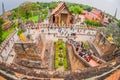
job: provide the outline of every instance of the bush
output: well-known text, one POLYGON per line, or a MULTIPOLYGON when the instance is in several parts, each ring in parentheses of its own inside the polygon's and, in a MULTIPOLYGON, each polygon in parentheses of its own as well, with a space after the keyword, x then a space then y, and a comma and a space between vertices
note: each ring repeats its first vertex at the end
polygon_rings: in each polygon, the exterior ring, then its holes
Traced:
POLYGON ((90 46, 86 43, 84 43, 84 46, 87 50, 89 47, 90 46))
POLYGON ((61 58, 64 56, 60 53, 59 56, 61 58))
POLYGON ((17 36, 18 35, 22 34, 22 30, 18 30, 17 36))
POLYGON ((59 49, 62 50, 63 48, 63 46, 61 45, 59 45, 59 49))
POLYGON ((91 20, 85 20, 85 22, 87 25, 96 26, 100 26, 100 22, 95 21, 91 20))
POLYGON ((59 61, 59 66, 63 66, 63 61, 59 61))

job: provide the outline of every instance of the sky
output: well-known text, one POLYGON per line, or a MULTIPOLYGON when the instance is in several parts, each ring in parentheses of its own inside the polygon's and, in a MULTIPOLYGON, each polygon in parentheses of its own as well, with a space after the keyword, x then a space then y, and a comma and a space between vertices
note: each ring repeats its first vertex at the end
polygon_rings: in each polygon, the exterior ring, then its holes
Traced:
MULTIPOLYGON (((106 11, 105 12, 110 14, 113 15, 115 14, 116 7, 118 11, 117 16, 117 18, 120 19, 120 0, 62 0, 60 1, 65 1, 75 3, 83 4, 95 7, 102 10, 102 11, 106 11)), ((59 1, 60 0, 0 0, 0 15, 2 12, 2 2, 4 2, 5 10, 7 11, 17 7, 22 3, 26 1, 30 1, 35 2, 37 1, 44 2, 59 1)))

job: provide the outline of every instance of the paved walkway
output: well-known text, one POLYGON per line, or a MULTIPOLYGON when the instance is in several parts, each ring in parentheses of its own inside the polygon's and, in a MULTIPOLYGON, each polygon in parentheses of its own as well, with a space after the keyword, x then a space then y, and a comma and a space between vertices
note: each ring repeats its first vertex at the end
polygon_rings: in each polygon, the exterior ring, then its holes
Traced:
POLYGON ((118 69, 119 67, 120 69, 120 65, 119 65, 115 67, 109 71, 106 72, 100 75, 96 76, 86 79, 84 80, 95 80, 100 77, 104 76, 118 69))
MULTIPOLYGON (((1 51, 2 51, 1 54, 0 60, 1 62, 5 62, 8 58, 9 55, 13 55, 9 53, 11 52, 11 51, 15 42, 18 40, 17 32, 13 32, 13 34, 12 34, 8 37, 8 41, 4 40, 6 41, 4 45, 4 41, 2 47, 3 47, 1 51)), ((13 57, 9 58, 9 59, 13 59, 11 58, 13 57)), ((13 54, 14 56, 14 53, 13 54)))
POLYGON ((105 79, 106 80, 120 80, 120 69, 116 71, 115 72, 105 79))
POLYGON ((52 40, 51 42, 50 53, 50 58, 49 65, 49 69, 51 72, 54 68, 54 49, 53 51, 54 47, 53 49, 54 44, 52 40))
POLYGON ((16 55, 15 51, 13 50, 15 49, 12 49, 8 56, 7 60, 6 61, 7 64, 11 64, 13 61, 16 55))
POLYGON ((56 71, 64 72, 64 66, 60 66, 56 71))
POLYGON ((0 74, 1 73, 7 76, 12 78, 12 79, 16 80, 18 79, 14 76, 4 71, 0 70, 0 74))

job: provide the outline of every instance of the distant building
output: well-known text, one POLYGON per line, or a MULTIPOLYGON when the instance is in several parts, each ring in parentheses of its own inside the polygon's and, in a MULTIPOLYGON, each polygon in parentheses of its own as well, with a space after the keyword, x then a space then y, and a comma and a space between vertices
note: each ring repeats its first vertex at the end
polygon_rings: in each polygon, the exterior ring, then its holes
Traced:
POLYGON ((83 13, 85 17, 85 20, 90 20, 94 21, 99 22, 102 24, 100 25, 105 25, 111 23, 109 22, 110 18, 107 16, 105 16, 105 13, 99 10, 94 9, 89 12, 84 11, 84 13, 83 13))
POLYGON ((65 3, 61 2, 51 13, 51 19, 52 23, 56 24, 60 26, 61 25, 69 25, 73 23, 73 18, 72 14, 67 7, 65 3))
POLYGON ((91 11, 86 13, 85 15, 85 19, 90 20, 96 21, 100 21, 102 17, 102 12, 98 10, 94 9, 91 11))

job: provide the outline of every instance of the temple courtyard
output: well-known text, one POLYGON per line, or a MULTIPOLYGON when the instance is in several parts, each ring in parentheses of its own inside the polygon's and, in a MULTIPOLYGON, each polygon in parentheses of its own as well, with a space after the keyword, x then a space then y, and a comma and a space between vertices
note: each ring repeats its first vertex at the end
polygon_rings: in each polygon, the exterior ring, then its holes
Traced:
MULTIPOLYGON (((2 2, 3 12, 3 16, 0 17, 2 17, 4 22, 5 22, 2 26, 2 31, 7 33, 10 29, 12 24, 14 30, 13 31, 8 37, 1 42, 0 47, 0 80, 113 80, 112 77, 115 80, 119 80, 120 78, 119 73, 120 75, 120 60, 119 55, 120 51, 119 46, 120 45, 115 42, 115 39, 119 41, 119 40, 118 36, 114 38, 114 35, 120 33, 116 31, 110 32, 110 30, 107 31, 107 27, 114 23, 115 24, 117 20, 112 18, 101 11, 96 9, 91 9, 90 11, 85 9, 83 11, 80 7, 80 9, 76 9, 74 10, 79 10, 78 15, 71 13, 75 11, 70 11, 65 2, 59 2, 58 1, 59 5, 51 11, 47 6, 46 10, 41 11, 46 15, 41 15, 40 10, 35 14, 38 16, 38 20, 30 20, 29 16, 30 16, 29 12, 26 11, 26 17, 20 17, 20 14, 19 16, 18 23, 15 23, 6 19, 8 19, 5 13, 4 6, 2 2)), ((33 10, 31 14, 33 18, 33 15, 34 11, 33 10)), ((72 9, 75 8, 79 8, 78 6, 76 7, 72 7, 72 9)), ((24 4, 21 5, 24 6, 24 4)), ((39 9, 41 9, 40 6, 39 9)), ((116 30, 118 30, 117 27, 116 30)), ((31 4, 33 3, 28 3, 31 4)), ((45 4, 47 3, 42 3, 45 4)), ((22 6, 21 9, 22 11, 22 6)), ((90 8, 92 7, 87 7, 90 8)))

